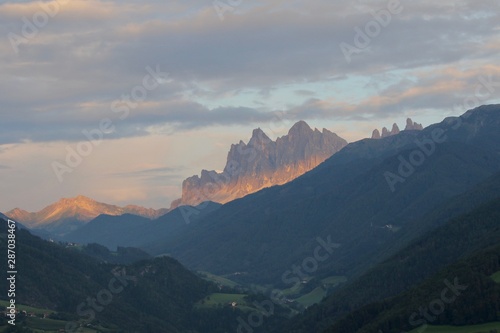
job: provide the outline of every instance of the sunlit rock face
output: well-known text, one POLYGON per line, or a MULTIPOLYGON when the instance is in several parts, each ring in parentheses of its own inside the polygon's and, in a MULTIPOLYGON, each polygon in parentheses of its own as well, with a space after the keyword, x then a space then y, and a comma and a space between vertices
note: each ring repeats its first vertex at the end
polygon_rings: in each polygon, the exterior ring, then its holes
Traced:
POLYGON ((305 121, 299 121, 289 130, 288 134, 273 141, 259 128, 254 130, 251 138, 248 143, 240 142, 231 146, 224 171, 220 173, 213 171, 202 170, 200 176, 193 176, 183 181, 182 198, 172 202, 172 208, 182 205, 195 205, 208 200, 221 203, 225 203, 255 192, 263 188, 286 183, 314 168, 347 145, 347 141, 327 130, 311 129, 305 121))
POLYGON ((88 222, 101 214, 114 215, 132 214, 154 219, 164 214, 169 211, 165 209, 158 210, 131 205, 123 207, 101 203, 87 197, 81 195, 74 198, 64 198, 55 203, 48 206, 38 212, 30 212, 17 208, 5 213, 8 217, 24 224, 30 227, 40 227, 68 219, 72 219, 84 223, 88 222))

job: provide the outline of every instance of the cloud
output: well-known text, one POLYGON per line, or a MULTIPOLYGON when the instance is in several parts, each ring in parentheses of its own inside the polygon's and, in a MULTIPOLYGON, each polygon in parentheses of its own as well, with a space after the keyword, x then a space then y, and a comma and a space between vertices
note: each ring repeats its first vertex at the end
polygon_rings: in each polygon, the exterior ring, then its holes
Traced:
POLYGON ((47 118, 47 112, 41 112, 37 110, 29 110, 19 113, 9 113, 2 123, 10 130, 0 133, 0 144, 14 143, 29 141, 39 142, 46 141, 80 141, 89 139, 83 132, 92 132, 99 131, 101 121, 109 118, 113 132, 96 135, 100 139, 114 139, 126 137, 143 136, 166 126, 171 129, 165 133, 169 134, 174 131, 218 125, 253 124, 273 120, 274 113, 245 107, 221 107, 211 110, 200 104, 181 99, 171 99, 159 101, 142 103, 135 109, 130 109, 126 118, 122 119, 122 113, 116 113, 111 110, 110 104, 100 102, 83 104, 77 107, 84 112, 72 112, 63 108, 54 109, 49 112, 53 115, 47 118))
POLYGON ((128 178, 139 179, 145 182, 156 184, 166 183, 167 180, 173 181, 179 180, 182 176, 182 172, 187 168, 183 167, 156 167, 158 168, 142 169, 138 170, 119 173, 113 173, 109 176, 121 178, 128 178))
MULTIPOLYGON (((175 132, 212 126, 250 125, 266 123, 282 119, 295 120, 328 119, 359 120, 377 116, 385 118, 406 110, 425 110, 431 108, 440 108, 449 110, 462 103, 468 97, 474 94, 480 78, 486 79, 490 76, 497 88, 488 96, 481 96, 479 101, 485 103, 500 98, 500 89, 498 85, 500 78, 500 67, 492 64, 468 69, 461 69, 449 66, 416 71, 408 71, 404 76, 392 78, 393 83, 378 89, 376 94, 352 103, 334 99, 309 98, 301 104, 284 110, 271 110, 265 107, 258 108, 246 107, 221 107, 210 109, 199 103, 175 96, 165 99, 153 99, 140 104, 136 109, 131 109, 126 119, 121 119, 120 114, 112 112, 111 103, 97 101, 77 104, 78 112, 66 109, 62 106, 49 111, 37 110, 27 110, 17 113, 9 113, 4 117, 3 122, 9 130, 0 134, 0 143, 16 143, 30 141, 82 141, 88 138, 82 131, 96 131, 102 119, 110 119, 114 132, 101 134, 103 139, 113 139, 154 134, 171 134, 175 132)), ((312 95, 310 91, 300 91, 300 95, 312 95)), ((466 110, 456 110, 461 113, 466 110)))
MULTIPOLYGON (((391 17, 391 22, 369 41, 369 45, 347 62, 340 47, 341 42, 353 44, 357 29, 363 29, 374 20, 372 13, 385 10, 388 2, 384 0, 286 1, 281 0, 245 1, 219 19, 211 1, 187 0, 104 0, 70 1, 32 37, 24 39, 17 54, 8 39, 10 33, 21 35, 23 28, 40 9, 41 1, 9 0, 0 4, 0 86, 0 153, 6 174, 12 166, 10 190, 14 193, 20 184, 24 193, 40 178, 47 182, 36 186, 52 191, 51 195, 71 196, 70 190, 94 193, 104 201, 106 197, 119 200, 149 200, 164 191, 172 198, 178 196, 180 181, 173 190, 175 180, 196 172, 205 165, 190 166, 190 156, 205 155, 205 142, 186 139, 193 131, 215 132, 222 136, 231 131, 231 142, 239 140, 242 132, 283 119, 289 123, 300 119, 337 125, 345 132, 370 132, 371 122, 389 118, 404 118, 404 114, 433 114, 429 122, 452 110, 455 115, 464 112, 464 100, 474 95, 479 78, 491 75, 496 83, 500 75, 498 60, 500 25, 500 2, 493 0, 400 1, 404 11, 391 17), (64 159, 66 145, 87 139, 83 131, 98 130, 100 121, 108 117, 115 130, 102 136, 116 150, 106 149, 104 143, 62 188, 55 190, 50 167, 52 159, 64 159), (148 66, 168 72, 168 79, 155 89, 123 119, 112 108, 113 102, 131 94, 134 88, 142 84, 148 66), (190 167, 189 171, 161 169, 168 163, 164 160, 123 170, 118 167, 131 159, 156 158, 159 138, 183 143, 167 162, 190 167), (142 182, 159 181, 157 177, 169 177, 167 186, 151 194, 142 182), (112 174, 116 175, 100 182, 79 183, 76 179, 83 175, 92 178, 112 174), (122 151, 118 165, 109 156, 115 151, 122 151), (133 142, 143 142, 141 146, 130 147, 133 142), (108 163, 119 170, 108 171, 108 163), (139 156, 129 156, 133 150, 139 156), (125 141, 127 148, 119 148, 125 141)), ((498 101, 500 87, 476 100, 482 104, 498 101)), ((228 143, 222 139, 212 153, 223 162, 228 143)), ((215 163, 211 154, 202 163, 215 163)), ((37 201, 34 193, 30 200, 37 201)))

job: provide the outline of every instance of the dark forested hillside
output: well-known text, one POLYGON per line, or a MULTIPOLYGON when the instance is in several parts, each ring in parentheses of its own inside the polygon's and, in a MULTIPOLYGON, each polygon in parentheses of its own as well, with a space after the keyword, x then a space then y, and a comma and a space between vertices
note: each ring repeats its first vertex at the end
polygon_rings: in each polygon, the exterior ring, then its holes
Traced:
MULTIPOLYGON (((15 298, 17 303, 50 310, 52 319, 63 320, 68 327, 67 332, 75 331, 70 327, 86 326, 103 329, 107 332, 147 332, 156 333, 197 332, 202 333, 235 331, 238 325, 237 318, 245 316, 241 309, 224 306, 213 308, 199 308, 195 305, 215 292, 235 293, 232 290, 217 286, 204 280, 185 269, 182 265, 172 258, 164 257, 140 261, 130 265, 122 265, 102 263, 74 249, 69 249, 58 244, 45 241, 32 235, 27 230, 16 230, 17 251, 16 256, 17 269, 16 292, 15 298)), ((2 218, 0 226, 0 251, 6 253, 7 224, 2 218)), ((30 320, 24 321, 21 317, 16 325, 18 329, 29 326, 30 320)), ((3 277, 0 283, 1 290, 7 290, 7 280, 3 277)), ((277 310, 275 320, 278 320, 286 312, 277 310)), ((0 298, 6 297, 5 292, 0 298)))
POLYGON ((329 328, 323 333, 367 333, 373 332, 398 333, 404 331, 409 331, 424 325, 451 325, 456 326, 481 324, 500 320, 500 284, 490 277, 494 274, 500 272, 500 245, 492 248, 478 252, 470 258, 460 261, 447 267, 421 284, 402 294, 397 297, 368 305, 348 315, 329 328))
MULTIPOLYGON (((386 261, 378 265, 319 304, 311 308, 303 315, 296 318, 289 323, 282 332, 311 332, 311 329, 318 332, 327 327, 343 316, 366 305, 366 309, 370 309, 369 303, 382 300, 405 291, 420 283, 446 266, 489 247, 500 244, 500 198, 499 198, 469 213, 453 219, 443 226, 424 235, 386 261)), ((381 310, 372 310, 376 313, 381 310)))

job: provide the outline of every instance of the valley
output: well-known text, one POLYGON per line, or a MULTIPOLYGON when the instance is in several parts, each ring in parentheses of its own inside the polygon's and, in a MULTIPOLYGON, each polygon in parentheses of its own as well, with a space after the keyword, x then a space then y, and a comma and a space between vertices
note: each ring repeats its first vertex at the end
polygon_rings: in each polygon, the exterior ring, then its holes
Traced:
POLYGON ((277 184, 223 204, 209 201, 165 210, 161 216, 132 214, 81 196, 74 200, 63 200, 44 211, 59 211, 61 218, 46 223, 21 220, 28 228, 17 230, 20 241, 31 245, 21 250, 24 275, 20 275, 19 303, 29 305, 18 309, 29 314, 19 320, 25 329, 55 331, 73 326, 85 332, 121 332, 126 325, 130 331, 134 325, 131 320, 138 315, 148 319, 150 332, 224 332, 228 330, 278 333, 341 332, 418 332, 418 322, 426 323, 428 332, 477 332, 496 329, 499 288, 500 259, 498 249, 500 238, 500 154, 499 147, 500 105, 476 108, 460 118, 461 127, 455 129, 456 119, 448 118, 437 124, 418 130, 410 129, 375 139, 366 139, 349 144, 308 172, 284 184, 277 184), (467 281, 467 287, 476 290, 432 316, 420 320, 411 312, 454 280, 467 281), (441 130, 443 140, 426 146, 429 153, 424 162, 394 188, 384 175, 390 170, 398 170, 403 160, 422 147, 437 129, 441 130), (125 277, 123 288, 103 310, 78 311, 86 317, 75 316, 75 310, 88 295, 99 295, 108 282, 125 277), (43 259, 45 269, 41 271, 33 268, 43 259), (48 289, 41 286, 48 278, 51 282, 48 289), (93 212, 82 215, 82 209, 93 212), (482 309, 471 314, 469 309, 482 309))
POLYGON ((170 0, 1 0, 0 9, 0 167, 0 333, 500 333, 500 60, 500 1, 490 0, 334 0, 254 1, 232 0, 192 1, 170 0))

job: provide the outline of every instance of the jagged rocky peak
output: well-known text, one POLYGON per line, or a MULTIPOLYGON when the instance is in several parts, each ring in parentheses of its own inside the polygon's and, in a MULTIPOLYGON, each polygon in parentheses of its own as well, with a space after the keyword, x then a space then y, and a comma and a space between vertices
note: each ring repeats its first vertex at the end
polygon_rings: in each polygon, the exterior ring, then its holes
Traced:
POLYGON ((416 122, 412 121, 412 119, 411 118, 407 118, 405 130, 422 130, 423 128, 422 124, 420 124, 416 122))
MULTIPOLYGON (((386 127, 382 127, 382 131, 381 135, 378 129, 373 130, 371 138, 374 139, 378 139, 394 135, 400 133, 400 129, 396 123, 394 123, 390 132, 386 127)), ((423 126, 420 124, 415 122, 410 118, 408 118, 406 122, 406 126, 404 130, 422 130, 423 126)))
MULTIPOLYGON (((260 128, 258 128, 253 130, 252 136, 249 142, 248 143, 249 146, 264 146, 273 141, 264 133, 264 131, 260 128)), ((240 144, 244 142, 240 140, 240 144)))
POLYGON ((311 128, 306 122, 301 120, 294 124, 290 129, 288 133, 289 138, 299 137, 310 134, 313 130, 311 128))
POLYGON ((392 135, 399 134, 400 132, 400 130, 397 124, 395 122, 392 127, 392 129, 390 133, 392 135))
POLYGON ((292 180, 315 167, 347 145, 346 141, 327 129, 320 130, 311 128, 305 121, 299 121, 293 125, 285 136, 280 137, 273 141, 259 128, 253 130, 252 136, 246 145, 243 141, 230 146, 225 167, 222 173, 203 170, 200 176, 194 176, 184 180, 182 188, 182 197, 172 203, 171 208, 183 205, 195 205, 208 200, 221 203, 225 203, 255 192, 265 187, 283 184, 292 180))

